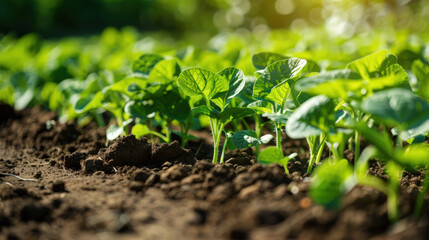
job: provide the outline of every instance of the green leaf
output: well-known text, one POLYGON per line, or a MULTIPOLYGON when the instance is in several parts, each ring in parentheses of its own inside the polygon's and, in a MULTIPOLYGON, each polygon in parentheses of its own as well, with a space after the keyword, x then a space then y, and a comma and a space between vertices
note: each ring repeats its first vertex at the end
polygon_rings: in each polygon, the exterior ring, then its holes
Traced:
POLYGON ((397 57, 391 54, 387 54, 387 50, 382 50, 364 57, 359 59, 352 62, 347 65, 347 69, 350 69, 358 73, 365 79, 380 77, 383 70, 392 65, 397 63, 397 57))
POLYGON ((137 101, 133 100, 126 103, 124 110, 127 114, 134 118, 138 118, 142 120, 144 120, 149 119, 154 117, 156 111, 154 106, 146 102, 142 101, 137 101))
POLYGON ((257 136, 256 132, 252 130, 241 130, 243 131, 239 131, 233 134, 232 139, 233 142, 236 148, 240 149, 254 147, 252 146, 257 146, 262 144, 262 142, 257 136))
POLYGON ((131 92, 129 90, 130 85, 138 86, 141 89, 145 89, 147 85, 147 81, 144 79, 133 76, 129 76, 107 87, 106 87, 102 90, 103 94, 105 94, 109 91, 113 92, 118 92, 126 95, 130 95, 131 92))
POLYGON ((123 127, 112 124, 113 125, 110 125, 106 131, 106 138, 110 141, 114 140, 119 137, 122 133, 123 131, 123 127))
POLYGON ((178 79, 178 84, 186 95, 191 96, 197 96, 201 95, 204 96, 206 100, 209 100, 218 93, 228 91, 228 81, 223 77, 219 75, 208 70, 203 69, 199 68, 190 68, 183 71, 180 75, 178 79))
POLYGON ((289 118, 286 124, 286 129, 287 135, 293 138, 303 138, 311 136, 319 135, 320 133, 328 131, 335 121, 331 117, 334 113, 335 105, 333 101, 325 96, 319 95, 308 100, 295 110, 289 118))
POLYGON ((378 92, 367 98, 361 103, 361 108, 364 112, 373 114, 378 120, 391 126, 398 127, 402 130, 410 129, 412 131, 407 134, 408 137, 415 136, 429 131, 429 126, 428 122, 429 116, 429 102, 417 96, 409 90, 400 88, 396 88, 378 92))
POLYGON ((297 81, 294 87, 299 91, 302 91, 310 94, 317 95, 324 95, 331 98, 337 98, 346 99, 350 96, 350 92, 356 92, 361 89, 363 84, 361 78, 359 74, 351 70, 335 70, 321 73, 317 75, 302 78, 297 81))
POLYGON ((18 96, 16 96, 17 94, 14 96, 16 100, 14 106, 15 110, 20 111, 24 109, 29 105, 33 98, 35 93, 33 88, 26 89, 23 93, 18 96))
POLYGON ((356 183, 353 177, 353 172, 352 168, 348 165, 347 160, 333 161, 323 161, 321 165, 316 168, 312 175, 312 182, 311 182, 309 194, 315 203, 321 204, 329 209, 338 209, 341 204, 342 197, 354 187, 356 183))
POLYGON ((231 101, 234 97, 235 97, 241 92, 245 85, 244 75, 242 71, 238 69, 233 67, 228 67, 230 68, 226 68, 217 74, 223 77, 228 81, 229 85, 229 89, 225 92, 220 92, 215 96, 212 98, 212 102, 214 103, 222 109, 224 109, 231 101))
POLYGON ((181 71, 180 67, 176 61, 175 59, 169 59, 167 60, 163 60, 157 63, 153 69, 150 72, 148 79, 151 81, 157 81, 163 83, 168 83, 174 80, 174 77, 180 76, 179 75, 181 71))
POLYGON ((87 111, 103 107, 102 102, 102 101, 104 97, 102 92, 97 92, 94 96, 81 98, 77 101, 74 107, 75 112, 80 113, 87 112, 87 111))
POLYGON ((137 124, 132 127, 131 134, 132 134, 137 138, 139 138, 146 135, 150 134, 150 131, 147 126, 148 125, 140 124, 141 123, 137 124))
POLYGON ((272 104, 269 102, 263 101, 261 100, 257 100, 249 104, 247 107, 255 110, 258 114, 267 113, 272 113, 272 104))
POLYGON ((429 166, 429 145, 424 143, 422 144, 418 144, 410 145, 408 146, 404 149, 395 150, 394 154, 394 158, 403 166, 408 167, 415 169, 419 167, 422 167, 427 169, 429 166))
POLYGON ((233 120, 234 119, 236 119, 253 115, 255 114, 255 111, 254 110, 249 108, 235 107, 230 107, 232 108, 228 108, 217 115, 221 123, 226 124, 233 120))
POLYGON ((283 114, 281 113, 264 113, 262 116, 269 118, 272 121, 280 123, 286 124, 292 113, 291 111, 288 111, 283 114))
POLYGON ((424 63, 420 60, 417 60, 413 62, 412 67, 412 71, 415 75, 417 79, 417 91, 419 95, 420 96, 428 101, 429 101, 429 65, 428 65, 424 63))
POLYGON ((276 163, 280 163, 284 157, 283 151, 276 147, 268 147, 261 151, 258 157, 258 162, 260 163, 267 164, 276 163))
POLYGON ((287 81, 293 78, 298 77, 304 68, 307 63, 307 61, 303 59, 295 58, 288 58, 290 59, 278 61, 268 66, 257 79, 254 86, 253 93, 253 97, 260 100, 264 100, 279 103, 277 104, 283 105, 285 99, 290 92, 290 88, 287 81))
POLYGON ((188 101, 188 99, 183 98, 177 93, 173 91, 168 91, 160 94, 153 98, 156 104, 160 111, 160 114, 166 116, 171 119, 177 120, 180 122, 186 121, 191 111, 188 101))
POLYGON ((265 68, 276 61, 283 60, 290 58, 276 53, 265 52, 261 52, 261 53, 254 54, 252 57, 252 63, 255 68, 259 70, 261 70, 265 68))
POLYGON ((150 71, 154 68, 156 64, 164 59, 162 56, 155 54, 143 54, 140 58, 133 62, 132 67, 132 71, 135 73, 139 73, 146 77, 149 75, 150 71))
POLYGON ((275 163, 283 165, 283 166, 287 175, 289 172, 287 166, 288 162, 292 159, 298 155, 295 153, 293 153, 288 156, 284 157, 282 150, 276 147, 268 147, 263 150, 260 153, 258 157, 258 162, 262 164, 268 164, 275 163))
POLYGON ((254 85, 257 79, 251 76, 246 76, 245 79, 245 84, 242 91, 238 94, 238 97, 244 102, 248 104, 249 104, 255 101, 255 100, 253 97, 253 91, 254 85))
POLYGON ((210 117, 211 118, 217 119, 219 118, 218 113, 219 115, 219 111, 218 111, 212 107, 210 107, 206 105, 201 105, 203 106, 196 107, 192 109, 193 112, 205 115, 210 117))

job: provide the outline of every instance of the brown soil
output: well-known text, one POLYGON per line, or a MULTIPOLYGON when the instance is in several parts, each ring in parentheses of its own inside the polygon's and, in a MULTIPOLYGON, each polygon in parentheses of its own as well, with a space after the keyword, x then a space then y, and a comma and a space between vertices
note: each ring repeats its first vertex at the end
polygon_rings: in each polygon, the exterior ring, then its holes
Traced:
MULTIPOLYGON (((306 193, 309 187, 309 179, 306 175, 306 141, 284 140, 285 153, 299 152, 298 158, 289 164, 291 174, 287 176, 279 165, 262 166, 255 163, 255 158, 250 150, 229 152, 225 164, 210 164, 211 146, 206 141, 190 142, 189 150, 180 148, 178 141, 168 144, 151 144, 145 139, 136 139, 132 136, 122 137, 105 149, 105 130, 91 124, 81 129, 74 123, 58 124, 55 114, 36 108, 16 113, 9 107, 0 105, 0 173, 7 173, 34 180, 23 181, 12 176, 0 176, 0 239, 273 239, 426 239, 429 235, 428 211, 426 207, 424 217, 418 220, 411 218, 415 196, 421 182, 421 175, 407 173, 401 183, 401 211, 403 219, 392 226, 388 221, 385 195, 369 187, 356 187, 346 196, 341 212, 329 211, 320 206, 314 205, 306 193)), ((383 166, 373 161, 369 173, 384 176, 383 166)), ((208 136, 208 132, 199 132, 208 136)))

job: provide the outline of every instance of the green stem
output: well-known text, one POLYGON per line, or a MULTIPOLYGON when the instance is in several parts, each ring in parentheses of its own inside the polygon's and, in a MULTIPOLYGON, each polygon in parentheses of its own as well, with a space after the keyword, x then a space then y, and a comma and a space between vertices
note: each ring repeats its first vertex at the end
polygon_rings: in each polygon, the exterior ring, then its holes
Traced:
POLYGON ((388 214, 389 218, 392 222, 396 222, 399 218, 398 199, 398 181, 392 179, 396 177, 392 177, 391 181, 389 182, 388 191, 388 200, 387 198, 388 204, 388 214))
POLYGON ((314 154, 317 146, 317 138, 314 136, 309 136, 311 137, 307 137, 306 139, 309 146, 309 150, 310 154, 309 164, 307 170, 308 175, 311 171, 314 163, 316 155, 314 154))
POLYGON ((226 135, 225 139, 222 149, 221 157, 220 162, 220 163, 224 163, 224 157, 226 149, 228 138, 226 135))
POLYGON ((320 142, 318 150, 316 159, 315 163, 318 164, 320 161, 321 157, 323 153, 324 148, 326 143, 326 137, 324 133, 321 133, 320 138, 320 142))
POLYGON ((98 126, 103 127, 107 126, 106 125, 104 120, 101 114, 96 112, 93 114, 95 115, 95 119, 98 125, 98 126))
POLYGON ((429 173, 426 173, 423 183, 423 188, 421 192, 419 192, 416 201, 415 208, 413 214, 416 218, 420 217, 422 213, 425 201, 424 200, 425 196, 427 193, 429 186, 429 173))
POLYGON ((360 155, 360 134, 356 129, 355 134, 355 147, 354 152, 355 150, 354 155, 354 164, 355 166, 360 155))
POLYGON ((167 120, 166 129, 165 127, 166 133, 166 137, 167 143, 170 143, 171 141, 171 129, 169 128, 170 122, 171 121, 167 120))
POLYGON ((276 123, 276 146, 278 149, 282 150, 281 143, 281 124, 276 122, 275 125, 276 123))

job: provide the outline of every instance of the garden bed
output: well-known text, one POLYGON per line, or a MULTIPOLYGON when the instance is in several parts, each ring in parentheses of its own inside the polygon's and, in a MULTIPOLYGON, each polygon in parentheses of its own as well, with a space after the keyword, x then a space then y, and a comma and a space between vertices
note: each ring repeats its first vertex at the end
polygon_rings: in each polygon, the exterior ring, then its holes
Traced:
MULTIPOLYGON (((216 239, 424 239, 429 235, 428 208, 424 209, 426 215, 418 220, 411 218, 415 198, 422 180, 419 174, 406 173, 401 181, 400 208, 402 220, 393 225, 388 220, 386 195, 369 187, 357 186, 345 197, 340 211, 331 211, 313 203, 307 194, 311 179, 306 175, 308 154, 301 150, 307 149, 305 140, 282 139, 285 153, 299 152, 298 157, 289 162, 290 175, 286 175, 281 165, 258 165, 252 151, 246 150, 227 152, 224 164, 211 164, 212 147, 207 140, 189 141, 189 149, 182 149, 176 141, 170 144, 151 144, 145 138, 135 139, 132 135, 118 139, 105 148, 105 129, 91 123, 82 129, 73 122, 59 124, 55 113, 36 108, 15 112, 6 105, 1 105, 0 150, 0 172, 12 174, 28 180, 24 181, 12 176, 0 176, 0 236, 6 239, 216 239)), ((384 178, 384 166, 378 162, 372 162, 370 169, 371 174, 384 178)), ((202 136, 210 137, 207 132, 198 132, 202 136)))

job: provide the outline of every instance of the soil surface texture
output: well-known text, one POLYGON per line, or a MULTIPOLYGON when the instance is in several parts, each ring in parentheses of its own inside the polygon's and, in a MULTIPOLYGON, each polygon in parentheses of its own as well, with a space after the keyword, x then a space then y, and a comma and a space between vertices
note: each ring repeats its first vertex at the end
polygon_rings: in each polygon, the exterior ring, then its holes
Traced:
MULTIPOLYGON (((284 136, 283 145, 286 155, 297 151, 298 157, 289 163, 290 175, 286 175, 283 168, 278 165, 264 166, 257 164, 251 149, 227 152, 225 164, 211 164, 212 148, 208 140, 191 141, 186 149, 182 149, 177 141, 167 144, 151 143, 145 138, 136 139, 132 136, 122 137, 106 146, 105 129, 92 124, 80 128, 75 122, 59 123, 56 114, 37 108, 17 112, 5 105, 0 105, 0 239, 214 239, 382 239, 427 239, 429 235, 428 210, 426 206, 424 216, 418 220, 411 218, 416 195, 420 188, 422 178, 419 174, 406 173, 401 183, 400 207, 402 219, 393 225, 388 221, 386 195, 368 187, 356 187, 346 196, 340 211, 333 211, 314 204, 307 195, 311 179, 305 174, 308 155, 305 141, 292 140, 284 136)), ((369 173, 385 178, 384 166, 373 161, 369 173)), ((193 134, 210 138, 209 132, 205 130, 193 134)))

